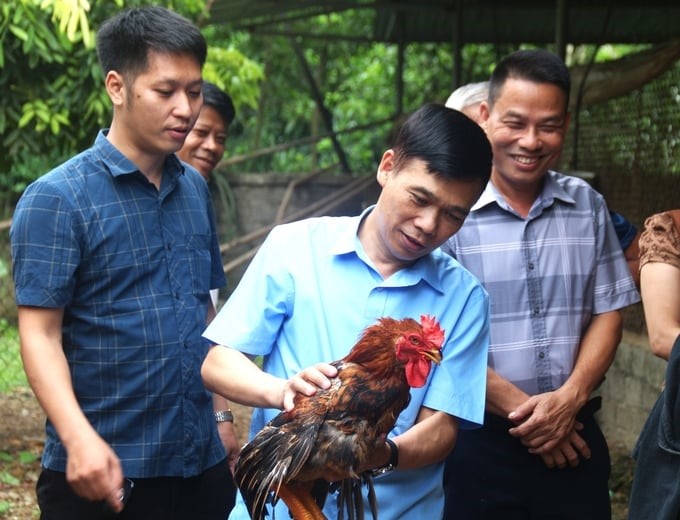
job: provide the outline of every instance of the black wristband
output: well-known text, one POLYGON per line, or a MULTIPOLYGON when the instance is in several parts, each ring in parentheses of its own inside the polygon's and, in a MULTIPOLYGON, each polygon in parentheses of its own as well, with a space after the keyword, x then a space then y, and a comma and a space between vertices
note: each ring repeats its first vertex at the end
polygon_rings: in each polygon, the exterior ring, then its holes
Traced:
POLYGON ((398 466, 399 454, 398 447, 392 439, 386 438, 385 441, 388 445, 390 449, 390 457, 387 465, 393 467, 391 468, 395 468, 398 466))
POLYGON ((390 456, 386 465, 372 470, 372 476, 377 477, 383 475, 394 470, 398 464, 399 454, 398 447, 394 441, 386 437, 385 442, 390 449, 390 456))

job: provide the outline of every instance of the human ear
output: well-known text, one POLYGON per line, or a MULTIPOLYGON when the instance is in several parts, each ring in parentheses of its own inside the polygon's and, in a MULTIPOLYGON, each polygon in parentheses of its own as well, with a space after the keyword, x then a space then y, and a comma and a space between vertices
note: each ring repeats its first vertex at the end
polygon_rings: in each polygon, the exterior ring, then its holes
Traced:
POLYGON ((381 187, 384 186, 390 173, 394 170, 395 154, 393 149, 389 149, 384 152, 377 170, 377 180, 381 187))
POLYGON ((105 81, 105 88, 114 106, 118 106, 123 104, 125 97, 125 82, 122 76, 117 71, 110 71, 106 74, 105 81))
POLYGON ((484 101, 480 104, 479 109, 479 124, 481 125, 485 124, 488 119, 490 115, 490 108, 488 104, 488 102, 484 101))

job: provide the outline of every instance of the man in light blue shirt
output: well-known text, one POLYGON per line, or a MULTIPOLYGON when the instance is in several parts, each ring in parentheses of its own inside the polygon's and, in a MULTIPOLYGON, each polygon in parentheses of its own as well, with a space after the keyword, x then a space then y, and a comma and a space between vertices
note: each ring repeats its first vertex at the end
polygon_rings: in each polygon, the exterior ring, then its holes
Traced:
MULTIPOLYGON (((433 315, 446 333, 441 365, 434 367, 425 386, 411 391, 411 399, 389 436, 399 449, 398 468, 375 480, 379 514, 385 519, 440 518, 443 510, 442 461, 454 444, 459 427, 480 426, 484 408, 488 335, 487 296, 478 281, 456 262, 437 248, 459 229, 488 178, 491 158, 489 144, 479 127, 461 114, 440 105, 425 105, 406 121, 393 148, 384 153, 376 177, 382 188, 377 204, 356 217, 323 217, 276 227, 262 246, 233 294, 204 335, 216 344, 204 362, 202 374, 209 389, 255 408, 251 425, 251 437, 282 409, 290 410, 295 392, 313 393, 317 388, 326 388, 336 369, 325 363, 344 357, 364 329, 383 316, 416 318, 425 313, 433 315), (246 356, 264 356, 262 372, 246 356)), ((391 451, 386 443, 372 458, 365 470, 387 465, 391 451)), ((324 513, 330 518, 338 517, 333 495, 326 502, 324 513)), ((230 518, 250 518, 241 500, 230 518)), ((288 512, 280 500, 276 517, 287 518, 288 512)))

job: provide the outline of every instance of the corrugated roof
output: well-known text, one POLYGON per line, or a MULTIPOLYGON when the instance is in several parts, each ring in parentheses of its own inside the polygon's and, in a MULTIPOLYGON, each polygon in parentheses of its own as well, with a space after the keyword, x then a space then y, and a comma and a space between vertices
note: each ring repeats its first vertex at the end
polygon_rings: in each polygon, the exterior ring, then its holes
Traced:
MULTIPOLYGON (((654 0, 642 1, 620 0, 522 0, 430 0, 416 1, 382 0, 371 1, 249 0, 214 0, 211 9, 210 24, 226 24, 232 28, 249 30, 258 34, 305 34, 302 20, 322 14, 357 9, 369 11, 373 17, 372 31, 368 34, 358 32, 344 35, 349 39, 360 39, 385 42, 452 42, 455 38, 462 43, 492 43, 516 45, 520 43, 548 44, 556 41, 558 19, 563 20, 564 40, 568 43, 656 43, 680 36, 680 2, 676 0, 654 0)), ((339 38, 337 34, 315 34, 318 37, 339 38)))

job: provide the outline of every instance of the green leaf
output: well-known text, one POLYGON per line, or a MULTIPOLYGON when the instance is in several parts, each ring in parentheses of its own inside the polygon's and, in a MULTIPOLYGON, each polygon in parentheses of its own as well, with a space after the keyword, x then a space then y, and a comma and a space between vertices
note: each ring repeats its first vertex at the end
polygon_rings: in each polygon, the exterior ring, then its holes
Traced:
POLYGON ((31 109, 24 112, 21 118, 18 122, 17 124, 18 128, 25 128, 34 117, 35 114, 32 108, 31 109))
POLYGON ((9 473, 10 472, 3 471, 1 472, 0 473, 0 482, 4 483, 5 484, 14 486, 18 485, 22 482, 21 481, 9 473))
POLYGON ((26 465, 30 464, 34 462, 40 458, 39 455, 29 451, 22 451, 20 452, 19 453, 19 462, 22 464, 26 464, 26 465))
POLYGON ((24 42, 28 40, 28 35, 26 31, 20 27, 19 27, 15 25, 10 25, 9 29, 16 37, 24 42))

